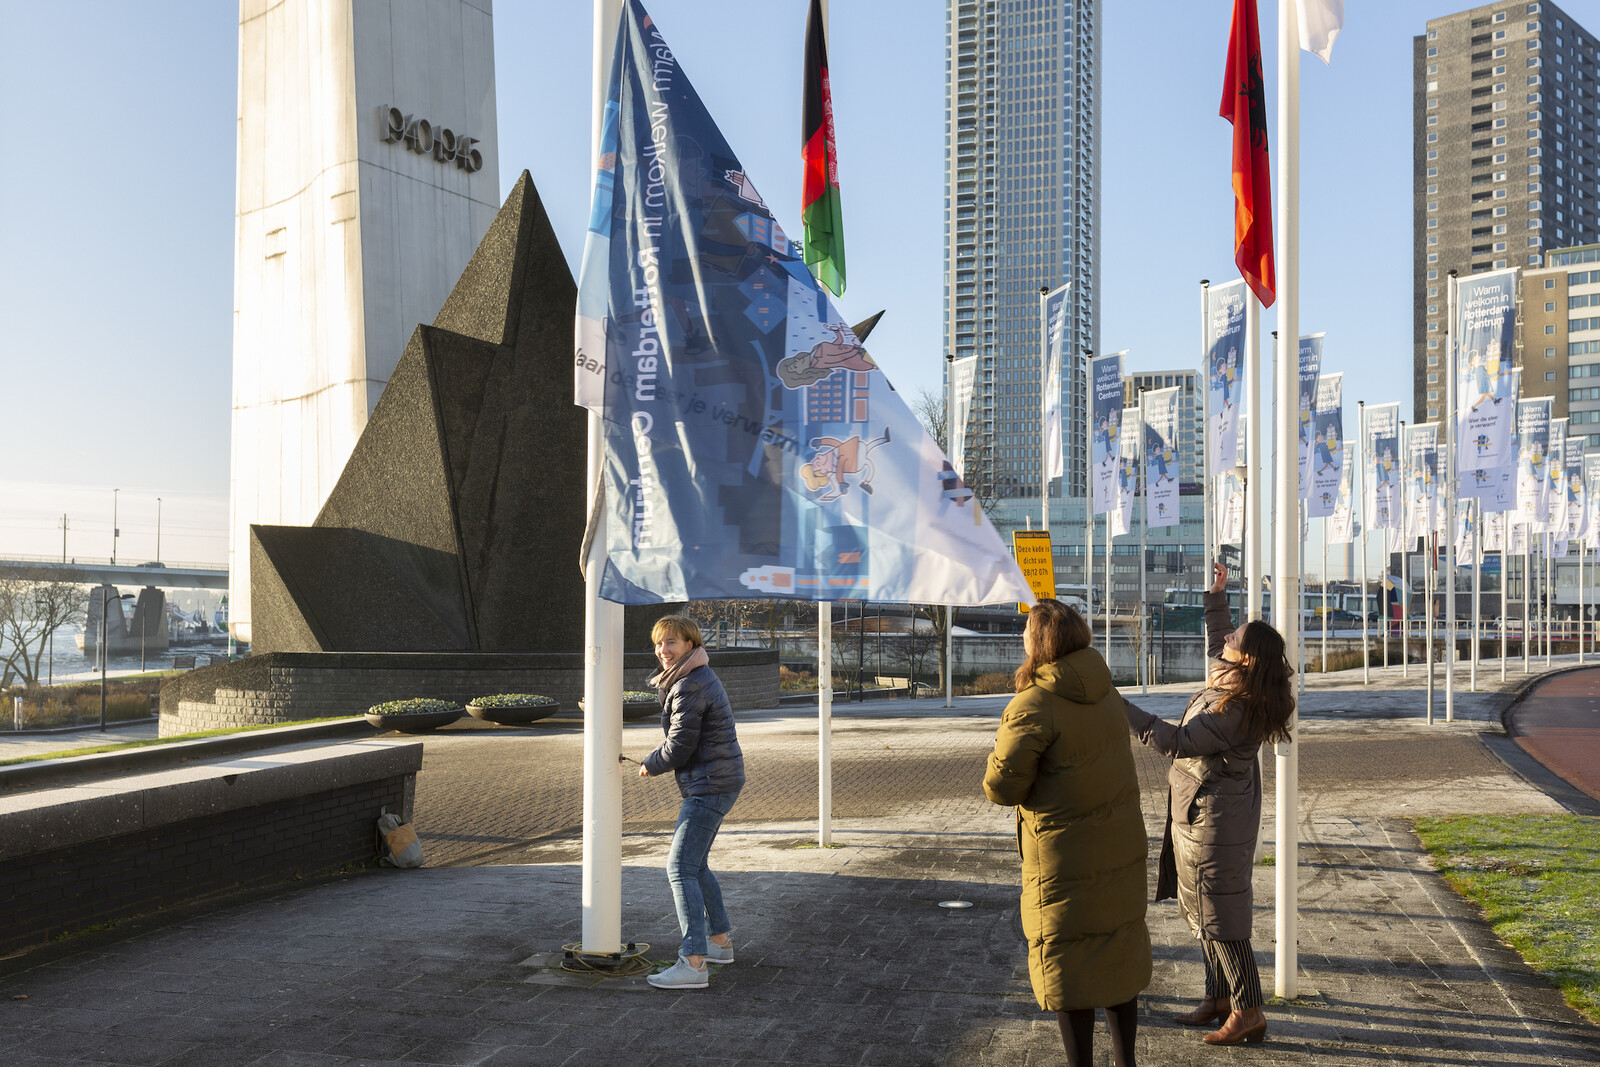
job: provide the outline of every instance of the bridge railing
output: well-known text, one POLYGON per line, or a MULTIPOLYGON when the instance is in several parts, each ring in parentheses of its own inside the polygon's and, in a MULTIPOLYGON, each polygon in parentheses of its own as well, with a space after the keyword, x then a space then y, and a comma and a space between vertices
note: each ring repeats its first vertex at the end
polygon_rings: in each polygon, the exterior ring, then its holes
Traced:
MULTIPOLYGON (((113 566, 140 569, 143 564, 157 562, 150 560, 119 559, 114 565, 109 557, 83 556, 71 557, 65 562, 57 555, 46 556, 8 553, 0 561, 0 569, 11 563, 50 564, 61 566, 113 566)), ((160 567, 143 568, 150 569, 221 571, 226 570, 226 564, 211 562, 179 561, 163 559, 160 567)))

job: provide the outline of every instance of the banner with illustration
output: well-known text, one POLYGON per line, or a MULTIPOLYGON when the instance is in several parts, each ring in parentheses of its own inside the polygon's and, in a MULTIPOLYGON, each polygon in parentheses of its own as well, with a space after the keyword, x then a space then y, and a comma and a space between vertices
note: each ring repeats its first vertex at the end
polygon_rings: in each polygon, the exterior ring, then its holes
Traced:
POLYGON ((1515 513, 1509 513, 1507 517, 1508 527, 1508 543, 1507 552, 1514 555, 1525 555, 1529 550, 1530 536, 1527 524, 1517 520, 1515 513))
POLYGON ((1467 277, 1456 284, 1456 321, 1454 331, 1456 387, 1456 437, 1459 470, 1494 468, 1512 465, 1516 391, 1510 372, 1513 360, 1517 272, 1516 268, 1467 277))
POLYGON ((978 356, 953 360, 949 365, 951 380, 949 386, 953 393, 953 425, 948 429, 948 451, 950 460, 957 477, 966 479, 965 449, 974 393, 978 356))
POLYGON ((1044 296, 1044 350, 1046 354, 1043 396, 1046 460, 1044 477, 1048 481, 1064 477, 1064 452, 1062 428, 1063 392, 1063 370, 1065 362, 1067 296, 1072 286, 1069 282, 1044 296))
POLYGON ((1507 395, 1484 402, 1503 414, 1508 427, 1507 442, 1498 462, 1490 464, 1479 459, 1475 445, 1468 447, 1463 438, 1458 438, 1459 496, 1484 500, 1487 511, 1502 510, 1506 507, 1514 507, 1514 495, 1517 439, 1515 425, 1516 402, 1520 395, 1521 368, 1511 367, 1497 370, 1500 380, 1494 388, 1507 395))
POLYGON ((1313 421, 1313 446, 1311 472, 1311 489, 1307 505, 1308 517, 1326 517, 1331 515, 1338 501, 1343 467, 1342 373, 1319 376, 1313 421))
POLYGON ((1208 392, 1208 471, 1212 477, 1235 467, 1237 460, 1238 422, 1243 409, 1246 287, 1242 279, 1206 290, 1204 322, 1208 392))
POLYGON ((676 55, 638 0, 629 0, 619 25, 578 287, 575 399, 603 420, 602 495, 591 519, 607 556, 600 589, 606 599, 629 604, 741 598, 842 599, 969 605, 1034 601, 1018 565, 948 461, 817 283, 691 85, 676 55))
POLYGON ((1141 398, 1144 430, 1145 482, 1146 521, 1150 529, 1177 525, 1179 521, 1180 466, 1178 445, 1180 388, 1168 388, 1145 392, 1141 398))
POLYGON ((1093 514, 1104 514, 1114 503, 1121 435, 1120 428, 1123 406, 1123 351, 1090 359, 1089 369, 1091 402, 1089 411, 1092 509, 1093 514))
POLYGON ((1298 394, 1299 398, 1298 429, 1299 450, 1298 481, 1300 499, 1308 499, 1310 492, 1310 480, 1309 471, 1312 458, 1312 437, 1323 345, 1325 334, 1319 333, 1299 338, 1298 359, 1298 394))
POLYGON ((1566 504, 1563 528, 1568 539, 1580 539, 1587 531, 1588 517, 1586 484, 1584 478, 1584 447, 1587 439, 1582 436, 1570 436, 1566 438, 1564 456, 1564 471, 1562 491, 1566 504))
POLYGON ((1587 523, 1583 542, 1591 549, 1600 549, 1600 453, 1584 456, 1583 466, 1586 491, 1586 507, 1587 523))
POLYGON ((1331 514, 1329 539, 1331 543, 1344 544, 1350 543, 1354 536, 1353 482, 1354 460, 1353 455, 1354 445, 1344 444, 1336 502, 1331 514))
POLYGON ((1438 424, 1431 423, 1407 428, 1407 496, 1405 508, 1406 535, 1413 538, 1426 536, 1435 530, 1438 521, 1437 434, 1438 424))
POLYGON ((1568 420, 1564 418, 1550 420, 1549 441, 1549 454, 1546 466, 1548 486, 1548 513, 1543 530, 1564 536, 1566 527, 1567 499, 1563 489, 1566 461, 1565 456, 1568 420))
POLYGON ((1517 504, 1516 522, 1538 530, 1548 519, 1549 503, 1549 485, 1547 471, 1552 403, 1551 396, 1520 400, 1517 405, 1517 435, 1518 439, 1516 496, 1517 504))
MULTIPOLYGON (((1505 551, 1508 516, 1507 512, 1486 513, 1483 523, 1483 539, 1482 550, 1485 554, 1505 551)), ((1506 572, 1502 566, 1502 575, 1506 572)))
POLYGON ((1116 504, 1112 516, 1114 535, 1125 535, 1131 532, 1135 505, 1138 495, 1139 461, 1139 445, 1142 426, 1139 407, 1131 407, 1123 410, 1121 426, 1118 467, 1116 504))
POLYGON ((1365 523, 1370 530, 1382 530, 1399 528, 1401 476, 1404 459, 1399 446, 1399 403, 1373 405, 1365 410, 1366 433, 1363 469, 1369 474, 1365 479, 1365 523))
POLYGON ((1477 546, 1474 534, 1475 525, 1472 506, 1458 503, 1456 519, 1456 529, 1454 545, 1454 560, 1457 567, 1475 567, 1477 546))

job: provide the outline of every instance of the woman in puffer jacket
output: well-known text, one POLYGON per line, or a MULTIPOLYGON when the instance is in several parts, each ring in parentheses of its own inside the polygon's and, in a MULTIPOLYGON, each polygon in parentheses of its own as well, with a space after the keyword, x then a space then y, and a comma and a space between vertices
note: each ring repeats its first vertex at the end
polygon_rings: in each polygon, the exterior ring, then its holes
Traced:
POLYGON ((1295 704, 1283 637, 1266 622, 1253 621, 1234 629, 1228 607, 1226 567, 1217 564, 1214 582, 1204 599, 1208 647, 1208 686, 1191 699, 1179 724, 1168 723, 1127 702, 1127 721, 1140 740, 1171 758, 1168 819, 1158 876, 1157 901, 1176 896, 1183 916, 1202 946, 1206 978, 1205 996, 1196 1010, 1176 1018, 1182 1024, 1200 1026, 1222 1019, 1222 1026, 1202 1039, 1209 1044, 1260 1042, 1266 1033, 1262 988, 1251 943, 1253 911, 1252 865, 1263 798, 1258 753, 1262 743, 1288 740, 1295 704))
POLYGON ((1030 978, 1040 1009, 1056 1012, 1070 1066, 1091 1064, 1095 1008, 1104 1008, 1116 1067, 1134 1067, 1138 993, 1148 985, 1152 972, 1151 945, 1145 921, 1147 838, 1140 807, 1140 794, 1122 703, 1103 658, 1092 648, 1088 623, 1071 608, 1054 599, 1041 599, 1031 608, 1024 634, 1025 661, 1013 680, 1017 693, 1005 710, 984 778, 984 793, 996 804, 1015 805, 1022 873, 1021 924, 1027 940, 1030 978))
POLYGON ((734 963, 731 928, 717 880, 707 865, 709 852, 723 820, 733 806, 746 779, 730 701, 710 664, 697 623, 685 616, 673 615, 658 619, 651 634, 661 670, 648 683, 659 691, 665 741, 640 763, 639 777, 649 777, 673 771, 683 801, 666 867, 682 935, 677 963, 647 980, 655 987, 670 989, 705 988, 708 984, 707 962, 734 963))

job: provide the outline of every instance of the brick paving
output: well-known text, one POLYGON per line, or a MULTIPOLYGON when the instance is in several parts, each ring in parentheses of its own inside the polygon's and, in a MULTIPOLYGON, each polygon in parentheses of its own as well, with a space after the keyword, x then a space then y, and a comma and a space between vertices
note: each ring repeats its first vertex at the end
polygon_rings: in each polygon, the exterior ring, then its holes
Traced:
MULTIPOLYGON (((580 933, 581 885, 575 831, 580 738, 572 724, 525 731, 456 730, 430 740, 417 792, 417 818, 431 866, 357 876, 80 939, 0 970, 0 1064, 12 1065, 394 1064, 587 1065, 716 1064, 991 1065, 1064 1063, 1054 1019, 1038 1012, 1029 992, 1017 914, 1017 870, 1009 811, 985 804, 975 786, 1001 701, 968 701, 951 714, 928 703, 841 709, 835 718, 835 849, 814 848, 815 711, 800 708, 743 717, 741 728, 753 779, 712 853, 736 926, 738 962, 718 970, 708 990, 668 994, 633 980, 573 979, 536 964, 580 933), (951 897, 974 903, 962 912, 937 907, 951 897)), ((1559 805, 1499 760, 1491 703, 1446 727, 1415 724, 1416 692, 1397 688, 1307 703, 1301 766, 1300 999, 1270 1007, 1268 1043, 1246 1050, 1212 1049, 1166 1019, 1201 987, 1200 955, 1171 902, 1150 905, 1156 976, 1142 999, 1140 1055, 1143 1064, 1455 1064, 1572 1065, 1600 1062, 1600 1030, 1570 1011, 1432 872, 1405 819, 1424 810, 1560 811, 1559 805)), ((624 935, 653 942, 652 957, 669 957, 678 934, 662 866, 677 796, 669 781, 625 781, 624 935)), ((1265 982, 1272 986, 1273 868, 1258 867, 1256 942, 1265 982)), ((1148 833, 1159 834, 1165 766, 1139 753, 1148 833)), ((625 750, 638 755, 657 735, 650 725, 627 728, 625 750)), ((1163 714, 1175 714, 1181 694, 1154 694, 1163 714)))

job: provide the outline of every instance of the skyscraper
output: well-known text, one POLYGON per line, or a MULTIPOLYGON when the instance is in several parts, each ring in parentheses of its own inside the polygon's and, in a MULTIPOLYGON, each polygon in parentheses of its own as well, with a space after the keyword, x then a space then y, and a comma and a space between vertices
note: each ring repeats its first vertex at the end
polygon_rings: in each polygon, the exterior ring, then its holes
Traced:
MULTIPOLYGON (((1445 405, 1447 278, 1453 269, 1461 276, 1506 267, 1540 268, 1548 249, 1600 241, 1600 190, 1595 162, 1600 134, 1600 54, 1595 37, 1549 0, 1491 4, 1426 22, 1426 32, 1414 39, 1414 409, 1416 422, 1441 419, 1445 405)), ((1542 355, 1555 347, 1525 336, 1521 349, 1525 383, 1542 382, 1558 371, 1542 355)))
POLYGON ((1041 469, 1041 364, 1040 290, 1071 282, 1063 386, 1065 472, 1063 496, 1083 496, 1087 479, 1084 354, 1098 349, 1098 67, 1099 5, 1097 0, 947 0, 947 67, 944 330, 945 351, 957 358, 979 356, 966 451, 969 475, 1001 497, 1037 496, 1041 469))

